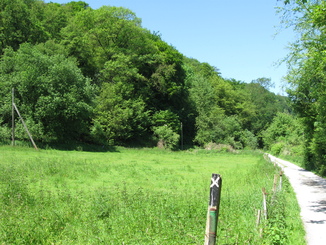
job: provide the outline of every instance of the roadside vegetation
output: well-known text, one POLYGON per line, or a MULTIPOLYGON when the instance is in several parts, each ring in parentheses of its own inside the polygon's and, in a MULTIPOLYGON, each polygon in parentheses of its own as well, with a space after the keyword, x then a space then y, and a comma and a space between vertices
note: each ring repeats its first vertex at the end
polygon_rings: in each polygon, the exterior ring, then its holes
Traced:
POLYGON ((142 149, 112 148, 110 152, 93 152, 44 150, 36 151, 30 148, 2 146, 0 158, 1 173, 0 178, 0 244, 167 244, 202 244, 204 239, 210 180, 212 172, 221 174, 223 179, 222 195, 218 228, 218 244, 304 244, 304 233, 294 193, 286 180, 282 191, 276 199, 272 201, 273 176, 279 171, 272 164, 265 161, 260 153, 247 152, 231 153, 197 149, 187 151, 177 152, 155 149, 142 149), (268 221, 261 226, 256 226, 257 210, 262 208, 262 186, 268 191, 269 207, 268 221))

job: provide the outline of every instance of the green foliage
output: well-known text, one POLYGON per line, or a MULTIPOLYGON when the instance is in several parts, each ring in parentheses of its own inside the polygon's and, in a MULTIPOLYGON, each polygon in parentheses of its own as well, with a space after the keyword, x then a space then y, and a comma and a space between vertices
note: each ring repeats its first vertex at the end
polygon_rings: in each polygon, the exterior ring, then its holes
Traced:
POLYGON ((306 241, 303 236, 294 236, 293 232, 295 228, 297 233, 305 234, 303 226, 296 227, 296 224, 292 222, 294 217, 296 217, 297 213, 300 209, 296 200, 288 197, 295 194, 288 180, 283 177, 282 180, 282 189, 277 191, 272 194, 267 194, 267 206, 268 216, 267 220, 263 221, 262 225, 263 231, 263 242, 260 244, 306 244, 306 241))
POLYGON ((253 150, 257 148, 258 146, 258 140, 256 136, 253 133, 246 129, 247 130, 242 131, 240 135, 240 140, 243 144, 244 148, 247 148, 253 150))
POLYGON ((0 47, 0 54, 2 54, 5 48, 10 47, 16 50, 18 49, 20 44, 27 42, 34 44, 46 41, 48 37, 46 31, 42 27, 40 22, 39 15, 41 10, 41 6, 40 1, 32 0, 3 0, 0 4, 0 47))
POLYGON ((96 10, 88 8, 84 11, 77 13, 74 17, 70 19, 67 25, 61 32, 63 40, 62 41, 69 51, 69 53, 79 60, 81 68, 86 76, 95 77, 104 67, 105 63, 111 60, 113 56, 120 57, 120 53, 128 56, 134 54, 140 55, 143 49, 146 49, 146 41, 144 40, 145 30, 140 28, 140 19, 137 18, 134 13, 127 9, 107 6, 104 6, 96 10))
MULTIPOLYGON (((236 142, 238 141, 240 136, 241 126, 237 119, 237 117, 235 116, 228 117, 222 114, 217 114, 220 112, 214 113, 214 111, 210 115, 203 117, 197 117, 197 125, 199 128, 196 135, 195 139, 198 143, 203 145, 208 142, 213 142, 217 143, 230 144, 233 146, 237 146, 236 142)), ((241 147, 235 147, 238 148, 243 148, 241 147)))
POLYGON ((202 64, 192 59, 185 59, 186 80, 186 84, 189 88, 189 92, 190 98, 198 114, 196 117, 196 124, 197 130, 195 138, 195 142, 201 145, 211 142, 219 144, 230 144, 234 147, 239 149, 245 147, 254 149, 263 143, 258 141, 261 134, 262 130, 266 129, 277 113, 289 109, 287 102, 282 96, 276 95, 268 90, 272 85, 271 80, 266 78, 260 78, 249 84, 246 84, 238 81, 222 79, 216 69, 211 66, 209 70, 208 64, 202 64))
POLYGON ((285 143, 283 142, 278 142, 274 144, 271 146, 271 150, 270 148, 272 154, 274 155, 278 155, 282 153, 284 149, 285 145, 285 143))
POLYGON ((101 141, 106 141, 111 144, 115 142, 119 144, 124 143, 135 138, 143 135, 149 124, 149 115, 147 110, 146 112, 145 104, 141 98, 135 99, 129 97, 133 92, 133 86, 122 82, 118 82, 116 83, 107 83, 102 86, 103 89, 97 100, 97 106, 95 110, 94 126, 92 130, 94 138, 101 141))
MULTIPOLYGON (((5 0, 0 3, 0 52, 1 56, 0 75, 1 126, 5 138, 10 126, 10 89, 15 86, 17 94, 16 102, 36 140, 47 141, 70 139, 103 144, 138 144, 135 142, 148 142, 150 146, 153 139, 153 128, 167 126, 176 134, 180 134, 182 124, 183 142, 190 145, 195 144, 202 146, 210 142, 217 144, 228 144, 237 149, 245 147, 249 148, 262 147, 260 140, 262 130, 266 129, 278 111, 288 110, 285 99, 268 91, 272 85, 271 79, 260 78, 249 84, 238 81, 224 79, 217 68, 197 60, 185 57, 172 46, 163 41, 159 35, 141 27, 141 20, 130 10, 122 7, 104 6, 97 9, 91 9, 85 1, 74 1, 63 4, 33 0, 5 0)), ((16 135, 20 139, 26 139, 26 135, 19 124, 16 135)), ((315 22, 323 22, 322 8, 315 17, 315 22)))
POLYGON ((267 88, 272 87, 270 79, 264 78, 258 78, 245 86, 245 90, 246 90, 248 94, 250 99, 254 105, 255 114, 251 114, 252 118, 251 117, 249 129, 257 135, 260 135, 262 131, 266 129, 270 124, 278 112, 284 112, 290 110, 289 106, 287 102, 283 96, 277 95, 267 90, 267 88))
POLYGON ((295 155, 302 156, 303 152, 304 136, 302 124, 300 120, 290 114, 286 113, 278 113, 276 117, 273 120, 270 126, 263 133, 263 138, 264 144, 266 148, 271 150, 272 154, 295 155))
POLYGON ((3 123, 2 119, 0 117, 0 143, 5 143, 10 140, 11 136, 11 132, 10 128, 6 127, 3 123))
POLYGON ((180 123, 178 115, 169 110, 163 110, 155 113, 152 117, 152 124, 155 126, 162 126, 166 125, 174 131, 175 133, 180 132, 180 123))
POLYGON ((303 1, 296 1, 284 11, 293 13, 292 23, 299 35, 299 39, 292 45, 292 49, 287 61, 290 69, 287 79, 291 86, 288 92, 296 110, 303 123, 305 136, 305 155, 306 167, 318 171, 322 169, 325 164, 325 157, 326 153, 325 142, 325 130, 326 126, 325 121, 325 87, 324 83, 326 76, 325 72, 326 62, 325 52, 326 48, 325 37, 325 1, 308 1, 304 4, 303 1))
POLYGON ((39 16, 43 29, 47 31, 48 39, 60 40, 62 39, 61 30, 67 26, 71 18, 79 12, 83 11, 89 7, 87 3, 80 1, 77 2, 73 1, 66 4, 60 4, 51 2, 46 4, 42 4, 42 11, 39 16))
POLYGON ((197 133, 194 140, 201 145, 211 142, 218 143, 234 144, 235 143, 234 139, 238 137, 238 134, 241 128, 236 116, 226 116, 226 112, 232 114, 233 101, 229 99, 233 96, 227 97, 229 93, 232 94, 232 87, 216 74, 212 73, 207 76, 207 72, 202 75, 195 75, 191 74, 196 67, 196 66, 192 69, 188 67, 188 79, 187 83, 190 88, 190 97, 193 102, 198 113, 196 120, 197 133))
MULTIPOLYGON (((11 100, 11 88, 15 88, 15 93, 16 103, 24 118, 29 122, 29 126, 38 130, 32 130, 40 140, 48 140, 79 139, 88 132, 89 120, 92 110, 91 104, 93 93, 93 88, 90 84, 89 79, 85 78, 77 66, 76 61, 61 54, 55 54, 49 55, 46 53, 52 53, 55 46, 48 52, 45 52, 47 46, 33 46, 29 44, 23 44, 19 50, 15 52, 11 49, 7 49, 0 62, 0 86, 1 90, 0 98, 3 103, 8 105, 11 100)), ((2 107, 3 113, 3 119, 8 122, 11 114, 10 106, 2 107)))
POLYGON ((161 146, 166 149, 172 149, 176 147, 179 141, 180 135, 173 131, 173 129, 167 125, 165 125, 161 126, 153 127, 154 135, 157 137, 158 141, 158 146, 161 147, 161 146))

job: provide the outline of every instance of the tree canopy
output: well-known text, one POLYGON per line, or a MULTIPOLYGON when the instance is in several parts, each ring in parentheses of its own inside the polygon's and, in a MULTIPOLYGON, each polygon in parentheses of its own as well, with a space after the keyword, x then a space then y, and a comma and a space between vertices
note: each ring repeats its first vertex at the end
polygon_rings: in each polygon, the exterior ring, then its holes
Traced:
MULTIPOLYGON (((37 0, 16 0, 0 2, 0 89, 0 129, 0 138, 9 140, 11 88, 16 88, 16 102, 36 139, 44 142, 72 140, 102 144, 133 144, 154 145, 158 143, 167 148, 175 148, 181 139, 187 145, 196 144, 204 147, 208 143, 229 144, 236 148, 250 148, 263 147, 262 134, 268 127, 277 113, 290 110, 285 97, 269 92, 272 82, 267 78, 258 78, 249 84, 238 81, 223 78, 219 70, 207 63, 202 63, 195 59, 186 57, 173 47, 162 40, 160 36, 142 27, 141 19, 130 10, 122 7, 104 6, 98 9, 93 9, 86 3, 81 1, 64 4, 48 3, 37 0)), ((24 134, 16 136, 24 139, 24 134)))
POLYGON ((325 1, 298 1, 287 1, 288 4, 284 7, 283 12, 287 17, 286 21, 292 24, 298 34, 299 38, 291 47, 291 52, 287 59, 289 67, 289 72, 287 76, 287 80, 290 86, 288 92, 294 107, 295 111, 301 119, 303 123, 305 138, 305 163, 307 168, 316 170, 325 176, 326 172, 326 164, 325 160, 326 152, 326 139, 325 135, 326 129, 325 113, 326 91, 325 83, 326 75, 326 58, 325 53, 326 47, 325 36, 326 18, 325 20, 326 10, 326 5, 325 1))

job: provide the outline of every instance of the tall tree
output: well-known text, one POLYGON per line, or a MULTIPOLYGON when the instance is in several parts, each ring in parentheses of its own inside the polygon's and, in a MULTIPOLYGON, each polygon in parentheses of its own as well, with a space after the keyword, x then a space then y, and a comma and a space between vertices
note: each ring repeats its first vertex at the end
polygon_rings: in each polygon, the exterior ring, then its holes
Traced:
POLYGON ((249 97, 255 108, 255 114, 252 119, 249 128, 253 132, 258 135, 264 130, 268 127, 274 117, 276 116, 277 112, 283 112, 289 110, 288 104, 284 98, 280 95, 276 95, 268 90, 272 86, 271 80, 267 78, 259 78, 254 80, 250 83, 245 85, 245 89, 248 93, 249 97))
MULTIPOLYGON (((109 115, 103 116, 101 108, 110 108, 111 114, 120 114, 112 111, 119 109, 115 105, 117 101, 128 100, 130 109, 132 103, 140 105, 134 108, 138 112, 142 111, 150 116, 152 123, 139 123, 136 116, 122 121, 124 124, 137 125, 144 128, 134 131, 136 136, 141 130, 150 132, 155 123, 154 115, 162 111, 169 110, 182 120, 189 122, 188 113, 187 92, 184 88, 183 56, 174 48, 166 43, 157 35, 151 33, 141 27, 141 22, 132 11, 122 8, 104 6, 97 10, 87 9, 78 13, 69 20, 69 24, 61 32, 63 38, 62 43, 67 47, 70 55, 77 57, 80 67, 85 75, 91 77, 95 83, 101 86, 99 98, 108 98, 109 93, 112 99, 98 99, 95 121, 106 132, 112 132, 113 123, 109 121, 109 115), (123 95, 116 94, 115 91, 126 91, 123 95), (126 90, 121 90, 121 88, 129 88, 126 90)), ((106 134, 110 138, 120 142, 131 137, 128 125, 124 125, 118 134, 106 134)), ((185 126, 191 128, 187 122, 185 126)))
POLYGON ((5 47, 11 47, 16 50, 19 48, 19 45, 25 42, 29 42, 34 44, 46 41, 48 38, 47 32, 43 28, 39 19, 39 15, 41 11, 43 1, 33 0, 4 0, 0 2, 0 53, 3 53, 5 47))
MULTIPOLYGON (((40 140, 61 140, 73 139, 78 140, 85 139, 88 133, 91 118, 93 90, 89 80, 83 76, 79 68, 77 67, 76 60, 61 53, 63 48, 52 43, 44 45, 34 46, 30 44, 23 44, 18 51, 7 49, 0 61, 0 97, 1 101, 7 104, 10 100, 11 92, 11 88, 15 88, 16 103, 20 109, 23 116, 30 122, 30 126, 35 129, 34 134, 40 140), (58 50, 54 55, 53 50, 58 50)), ((2 107, 2 115, 6 118, 10 117, 10 111, 8 107, 2 107)))
POLYGON ((287 1, 292 4, 285 6, 285 11, 293 13, 291 20, 295 28, 299 35, 299 39, 292 46, 292 51, 288 58, 288 62, 290 70, 287 79, 291 86, 288 92, 293 103, 296 111, 303 120, 305 131, 305 158, 306 168, 315 169, 326 176, 326 139, 325 135, 326 129, 325 113, 326 89, 325 83, 326 79, 326 44, 325 40, 326 34, 326 23, 325 19, 326 11, 326 5, 325 1, 298 1, 287 1))

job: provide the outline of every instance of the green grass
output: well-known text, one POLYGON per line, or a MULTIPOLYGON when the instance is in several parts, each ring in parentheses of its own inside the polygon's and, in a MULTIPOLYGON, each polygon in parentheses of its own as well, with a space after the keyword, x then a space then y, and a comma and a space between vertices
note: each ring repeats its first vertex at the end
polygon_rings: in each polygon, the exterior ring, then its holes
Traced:
POLYGON ((218 244, 304 244, 304 234, 293 192, 286 180, 284 191, 279 194, 280 198, 270 204, 271 215, 270 220, 265 226, 262 238, 255 224, 257 210, 262 208, 262 199, 261 188, 272 189, 273 177, 277 170, 263 159, 262 155, 257 153, 245 153, 234 154, 200 150, 174 152, 155 149, 132 149, 118 148, 113 152, 92 152, 45 150, 36 151, 30 148, 1 146, 0 151, 0 244, 173 244, 203 244, 211 173, 221 174, 223 181, 218 230, 218 244))

